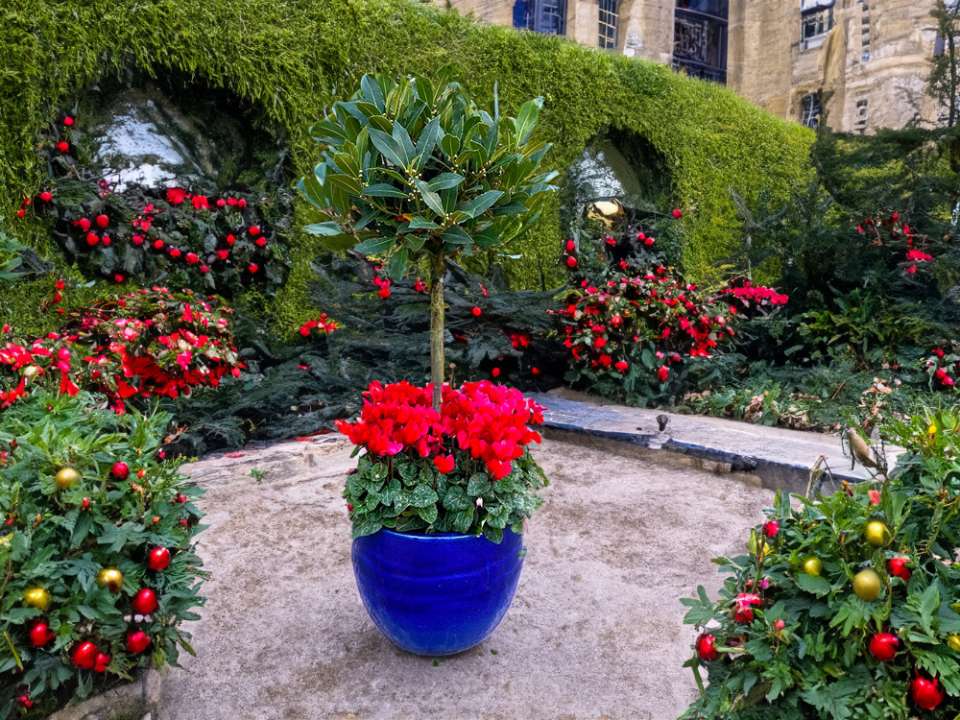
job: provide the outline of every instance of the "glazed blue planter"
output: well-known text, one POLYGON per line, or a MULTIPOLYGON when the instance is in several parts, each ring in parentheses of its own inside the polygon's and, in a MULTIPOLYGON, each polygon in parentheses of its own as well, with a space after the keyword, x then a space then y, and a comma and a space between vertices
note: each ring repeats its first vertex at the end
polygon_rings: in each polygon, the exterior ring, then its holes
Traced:
POLYGON ((374 534, 354 539, 352 551, 353 565, 359 591, 366 610, 380 631, 398 647, 414 654, 436 657, 456 654, 472 648, 488 637, 502 620, 513 599, 523 564, 522 536, 506 530, 500 545, 473 535, 445 534, 404 534, 384 529, 374 534))

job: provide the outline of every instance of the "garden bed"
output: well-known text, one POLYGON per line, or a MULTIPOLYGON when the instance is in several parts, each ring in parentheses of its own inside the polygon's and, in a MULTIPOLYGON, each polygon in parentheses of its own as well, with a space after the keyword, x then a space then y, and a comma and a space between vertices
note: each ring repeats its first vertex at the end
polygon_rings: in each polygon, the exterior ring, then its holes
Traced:
POLYGON ((704 580, 712 591, 719 580, 709 558, 736 550, 773 495, 744 475, 716 476, 681 460, 665 463, 644 449, 587 439, 574 443, 549 439, 534 453, 553 483, 544 493, 545 505, 528 526, 526 566, 512 610, 492 638, 465 654, 437 661, 407 655, 391 646, 369 621, 357 595, 350 560, 350 522, 339 494, 351 466, 350 445, 336 434, 208 458, 185 468, 208 492, 203 502, 211 528, 202 535, 201 548, 211 576, 203 619, 192 627, 200 657, 183 659, 187 670, 173 672, 163 685, 162 712, 165 719, 254 717, 261 718, 381 718, 432 717, 660 719, 677 716, 697 694, 691 674, 681 665, 689 657, 692 638, 676 598, 704 580))

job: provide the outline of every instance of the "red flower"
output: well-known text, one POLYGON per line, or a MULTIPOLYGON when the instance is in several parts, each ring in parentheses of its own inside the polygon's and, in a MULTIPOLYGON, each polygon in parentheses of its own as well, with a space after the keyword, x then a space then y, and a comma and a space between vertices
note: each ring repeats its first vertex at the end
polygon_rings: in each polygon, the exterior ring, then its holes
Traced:
POLYGON ((209 210, 210 208, 209 201, 207 197, 202 195, 194 195, 191 199, 192 205, 195 210, 209 210))
POLYGON ((906 254, 906 260, 912 262, 931 262, 935 259, 933 256, 918 249, 909 249, 906 254))
POLYGON ((670 374, 670 368, 664 364, 657 369, 657 377, 661 383, 666 383, 669 378, 670 374))
POLYGON ((455 466, 455 461, 453 455, 438 455, 433 458, 433 463, 437 470, 442 474, 448 474, 452 472, 455 466))
POLYGON ((188 197, 187 191, 177 187, 167 188, 165 197, 168 203, 175 206, 181 205, 188 197))

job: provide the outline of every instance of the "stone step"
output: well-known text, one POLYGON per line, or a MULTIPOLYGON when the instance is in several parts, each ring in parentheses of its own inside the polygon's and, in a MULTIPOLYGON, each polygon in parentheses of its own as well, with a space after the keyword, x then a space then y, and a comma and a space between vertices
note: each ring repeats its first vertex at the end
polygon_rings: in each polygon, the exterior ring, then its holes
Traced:
MULTIPOLYGON (((814 484, 827 492, 843 481, 859 482, 872 477, 872 473, 858 463, 854 466, 848 452, 842 445, 840 436, 757 425, 723 418, 680 414, 613 404, 592 396, 563 389, 529 395, 545 408, 545 424, 548 428, 626 442, 652 449, 679 454, 723 464, 733 471, 749 473, 759 478, 763 487, 803 493, 807 488, 812 470, 817 463, 828 471, 814 484), (667 426, 661 431, 659 426, 665 417, 667 426)), ((893 468, 903 448, 886 445, 884 451, 889 468, 893 468)))

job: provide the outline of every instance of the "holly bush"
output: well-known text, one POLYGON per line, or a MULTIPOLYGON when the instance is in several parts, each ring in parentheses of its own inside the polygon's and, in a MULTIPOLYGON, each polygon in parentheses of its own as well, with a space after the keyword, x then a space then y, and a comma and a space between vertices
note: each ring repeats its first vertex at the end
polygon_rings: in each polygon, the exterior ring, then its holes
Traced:
POLYGON ((566 379, 600 394, 631 399, 645 404, 667 400, 679 392, 689 362, 709 359, 732 343, 737 323, 747 316, 763 313, 787 303, 789 297, 740 277, 714 290, 686 281, 680 269, 669 264, 670 244, 662 251, 661 232, 677 244, 677 223, 683 215, 679 209, 667 216, 650 216, 640 223, 631 223, 617 232, 566 240, 564 247, 564 262, 570 273, 570 291, 566 294, 564 307, 553 312, 559 319, 571 360, 566 379))
POLYGON ((952 719, 960 712, 960 568, 955 564, 960 544, 960 412, 948 409, 894 425, 892 438, 909 449, 893 473, 814 499, 778 495, 765 523, 751 531, 747 554, 715 560, 727 577, 715 602, 700 586, 696 597, 681 600, 688 608, 685 621, 702 629, 690 662, 702 692, 682 717, 690 719, 758 720, 775 716, 784 720, 924 717, 952 719), (704 688, 699 676, 702 667, 709 673, 709 686, 704 688))
POLYGON ((289 229, 293 198, 288 190, 278 189, 269 193, 195 186, 184 188, 174 179, 164 189, 133 184, 118 187, 108 179, 107 169, 93 142, 69 114, 51 128, 41 146, 46 166, 51 170, 48 180, 31 198, 25 198, 17 215, 24 217, 28 212, 51 221, 54 236, 70 260, 76 261, 87 277, 102 277, 121 284, 131 278, 146 284, 161 283, 232 296, 248 288, 271 294, 284 282, 289 264, 289 252, 282 235, 289 229))
POLYGON ((171 417, 162 413, 117 415, 85 392, 72 397, 40 391, 0 414, 0 514, 4 519, 0 537, 0 718, 42 717, 68 702, 134 677, 141 668, 176 664, 181 649, 193 653, 180 623, 197 618, 193 610, 204 603, 199 593, 203 575, 192 545, 202 516, 195 502, 202 490, 190 485, 161 447, 171 417))

